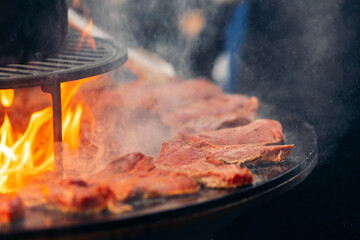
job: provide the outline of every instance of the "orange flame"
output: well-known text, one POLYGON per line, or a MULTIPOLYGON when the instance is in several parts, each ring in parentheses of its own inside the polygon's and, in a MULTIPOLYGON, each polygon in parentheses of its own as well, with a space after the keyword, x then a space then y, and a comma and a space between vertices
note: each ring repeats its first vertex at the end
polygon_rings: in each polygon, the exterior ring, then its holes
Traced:
MULTIPOLYGON (((53 140, 52 109, 50 106, 40 111, 36 112, 31 115, 28 127, 23 134, 19 135, 14 130, 6 110, 5 110, 3 123, 0 128, 0 193, 15 191, 26 184, 33 176, 49 171, 53 171, 54 161, 54 144, 53 140)), ((78 89, 80 85, 89 80, 87 78, 76 82, 61 83, 62 93, 63 131, 63 142, 68 143, 72 150, 77 150, 80 131, 80 122, 82 114, 82 105, 80 102, 75 108, 70 101, 78 89)), ((5 93, 1 89, 1 101, 4 106, 11 106, 14 96, 9 90, 5 93)))
POLYGON ((14 93, 15 93, 13 89, 6 89, 4 90, 0 90, 0 98, 1 102, 4 107, 10 107, 12 105, 14 98, 14 93))
POLYGON ((92 36, 91 32, 93 25, 93 21, 91 17, 89 23, 87 26, 83 31, 81 37, 78 47, 78 48, 82 48, 83 47, 83 43, 85 39, 86 37, 87 39, 87 44, 94 50, 96 50, 96 43, 93 37, 92 36))

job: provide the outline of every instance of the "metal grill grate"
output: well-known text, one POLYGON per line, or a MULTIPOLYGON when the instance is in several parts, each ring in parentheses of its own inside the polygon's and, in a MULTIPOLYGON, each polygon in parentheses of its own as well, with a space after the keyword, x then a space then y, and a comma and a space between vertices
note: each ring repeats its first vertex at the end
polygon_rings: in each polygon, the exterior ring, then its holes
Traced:
POLYGON ((20 64, 9 64, 0 66, 0 89, 29 87, 53 84, 51 82, 59 82, 70 81, 92 76, 107 72, 121 66, 127 59, 127 50, 114 41, 106 39, 95 39, 96 43, 96 50, 93 50, 89 45, 84 44, 82 48, 78 48, 79 40, 79 36, 71 36, 68 40, 65 48, 58 56, 47 58, 41 61, 31 61, 20 64))

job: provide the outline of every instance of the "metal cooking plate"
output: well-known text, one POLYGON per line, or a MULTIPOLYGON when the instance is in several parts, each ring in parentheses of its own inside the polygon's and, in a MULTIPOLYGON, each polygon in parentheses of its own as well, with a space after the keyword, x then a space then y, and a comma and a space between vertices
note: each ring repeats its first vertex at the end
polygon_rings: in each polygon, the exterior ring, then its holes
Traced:
POLYGON ((295 146, 290 156, 281 163, 261 164, 253 164, 248 167, 254 172, 255 181, 252 186, 230 190, 203 189, 197 194, 187 196, 140 201, 133 203, 135 211, 121 215, 104 214, 88 217, 71 217, 58 213, 47 211, 42 208, 26 209, 25 219, 8 228, 0 229, 0 239, 69 239, 108 239, 134 237, 141 239, 186 239, 191 238, 200 239, 199 234, 210 233, 203 239, 210 239, 212 231, 239 215, 242 210, 263 202, 270 198, 288 190, 295 186, 304 179, 313 169, 317 161, 317 138, 313 128, 298 117, 268 104, 261 103, 260 117, 279 120, 282 124, 286 138, 286 143, 293 143, 295 146))
POLYGON ((95 38, 96 46, 96 51, 87 45, 85 40, 82 48, 78 48, 80 39, 76 34, 70 36, 64 49, 59 55, 47 58, 41 61, 32 61, 21 64, 9 64, 0 66, 0 89, 31 87, 51 84, 54 82, 59 82, 70 81, 105 73, 118 67, 125 63, 127 59, 127 53, 126 49, 113 40, 95 38))

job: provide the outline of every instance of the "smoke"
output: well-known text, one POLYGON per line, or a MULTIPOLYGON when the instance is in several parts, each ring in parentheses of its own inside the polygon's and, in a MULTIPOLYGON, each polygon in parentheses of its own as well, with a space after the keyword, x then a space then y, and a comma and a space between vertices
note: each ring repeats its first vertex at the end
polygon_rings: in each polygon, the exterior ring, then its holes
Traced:
MULTIPOLYGON (((250 12, 249 30, 243 53, 237 60, 241 69, 236 92, 254 95, 265 101, 298 114, 315 127, 320 141, 320 154, 326 155, 335 150, 336 142, 347 133, 350 127, 349 121, 352 117, 353 111, 349 106, 349 99, 355 94, 348 94, 354 88, 354 83, 343 83, 346 74, 342 62, 347 48, 346 44, 354 37, 354 32, 346 27, 343 10, 346 0, 293 1, 277 0, 253 0, 250 12)), ((131 47, 141 47, 157 54, 174 65, 178 74, 184 77, 202 76, 209 77, 217 54, 222 50, 224 28, 232 12, 232 5, 217 1, 183 1, 179 0, 167 1, 153 0, 149 1, 139 0, 106 1, 101 4, 94 0, 87 0, 94 22, 131 47), (203 32, 194 38, 187 37, 179 26, 179 21, 185 12, 200 8, 206 18, 206 25, 203 32)))
POLYGON ((217 54, 221 49, 220 45, 223 39, 222 30, 227 21, 232 4, 223 1, 201 0, 174 0, 170 1, 154 0, 121 0, 105 1, 100 4, 95 0, 84 0, 91 9, 91 14, 95 23, 131 48, 142 48, 154 53, 163 58, 174 66, 178 75, 184 78, 188 78, 198 76, 210 76, 210 72, 217 54), (193 28, 187 31, 182 25, 184 20, 188 20, 191 24, 193 28), (194 13, 201 13, 194 17, 194 13))
MULTIPOLYGON (((108 73, 97 77, 92 81, 83 83, 72 100, 75 103, 81 102, 84 110, 81 120, 79 147, 74 151, 65 143, 63 143, 63 149, 64 175, 67 177, 79 177, 96 172, 104 167, 110 162, 126 154, 133 152, 140 152, 146 155, 155 158, 159 155, 161 144, 169 139, 171 133, 169 127, 164 126, 159 115, 151 112, 146 108, 152 106, 153 102, 151 98, 147 94, 150 89, 146 86, 136 82, 125 83, 121 84, 108 82, 109 78, 108 73)), ((151 85, 151 88, 156 88, 156 86, 151 85)))
MULTIPOLYGON (((314 126, 319 138, 320 155, 324 156, 334 151, 337 142, 349 129, 350 112, 346 104, 348 100, 344 97, 350 86, 344 86, 344 70, 341 62, 346 48, 346 43, 352 36, 352 31, 344 27, 342 8, 345 0, 295 1, 254 1, 251 11, 249 23, 249 32, 244 55, 241 59, 242 63, 242 71, 238 86, 238 91, 256 95, 265 101, 299 114, 314 126)), ((320 162, 325 158, 320 157, 320 162)))
MULTIPOLYGON (((214 47, 213 43, 217 43, 221 37, 218 33, 219 29, 218 23, 224 24, 227 15, 218 15, 228 8, 219 11, 218 7, 223 4, 214 1, 194 0, 175 0, 171 1, 153 0, 116 0, 99 2, 94 0, 83 0, 91 17, 94 19, 94 23, 130 48, 143 48, 163 58, 174 66, 177 74, 182 78, 188 78, 196 76, 209 74, 216 54, 221 48, 214 47), (193 21, 192 28, 187 30, 181 25, 185 21, 193 21)), ((92 107, 91 111, 96 121, 95 132, 87 129, 91 134, 91 139, 82 139, 85 144, 78 156, 73 156, 64 146, 64 162, 67 176, 78 176, 85 172, 91 173, 103 167, 110 161, 126 153, 138 151, 156 158, 159 153, 161 143, 169 139, 171 133, 169 128, 163 125, 158 115, 143 111, 134 111, 134 109, 119 108, 117 104, 122 101, 119 96, 127 98, 131 105, 137 106, 143 97, 137 94, 145 94, 125 88, 124 92, 121 88, 114 89, 110 86, 101 93, 92 90, 82 95, 87 96, 81 101, 85 102, 90 101, 87 105, 92 107), (97 100, 91 103, 91 98, 97 100), (131 94, 126 93, 131 90, 131 94)), ((128 81, 126 74, 118 74, 117 82, 128 81)))

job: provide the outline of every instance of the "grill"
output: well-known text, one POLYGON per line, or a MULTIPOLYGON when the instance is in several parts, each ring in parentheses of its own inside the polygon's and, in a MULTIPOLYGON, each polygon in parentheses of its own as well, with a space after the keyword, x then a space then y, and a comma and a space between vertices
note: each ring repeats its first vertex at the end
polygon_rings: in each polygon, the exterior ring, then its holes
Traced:
POLYGON ((38 206, 26 209, 24 220, 0 231, 0 239, 36 239, 40 240, 47 239, 95 239, 124 239, 128 240, 145 239, 193 239, 209 239, 239 215, 243 211, 250 207, 263 202, 291 189, 305 179, 315 166, 317 162, 317 138, 314 129, 300 118, 274 106, 261 102, 260 117, 280 120, 282 124, 287 141, 296 145, 289 158, 280 163, 269 163, 255 164, 248 166, 255 175, 255 181, 253 185, 237 189, 203 189, 197 194, 178 197, 166 197, 143 200, 132 202, 135 211, 119 215, 106 213, 93 216, 64 217, 62 213, 51 212, 43 206, 38 206))
POLYGON ((41 61, 31 61, 21 64, 9 64, 0 66, 0 89, 17 88, 40 86, 56 84, 63 82, 75 80, 100 74, 114 69, 122 65, 127 59, 127 53, 125 49, 112 40, 96 39, 96 50, 94 50, 89 46, 86 45, 81 48, 78 48, 79 36, 71 36, 68 40, 65 48, 59 55, 47 58, 41 61))
MULTIPOLYGON (((115 41, 107 39, 95 39, 96 45, 96 49, 92 49, 92 47, 85 44, 79 49, 80 35, 74 34, 69 36, 65 48, 60 54, 46 58, 40 61, 31 61, 19 64, 8 64, 0 66, 0 89, 19 88, 40 86, 44 92, 50 93, 52 97, 53 117, 54 142, 62 142, 61 92, 60 83, 70 81, 76 80, 101 74, 112 70, 124 64, 127 59, 127 52, 125 48, 115 41)), ((55 155, 55 170, 57 175, 62 175, 62 159, 60 151, 56 150, 55 155)))

